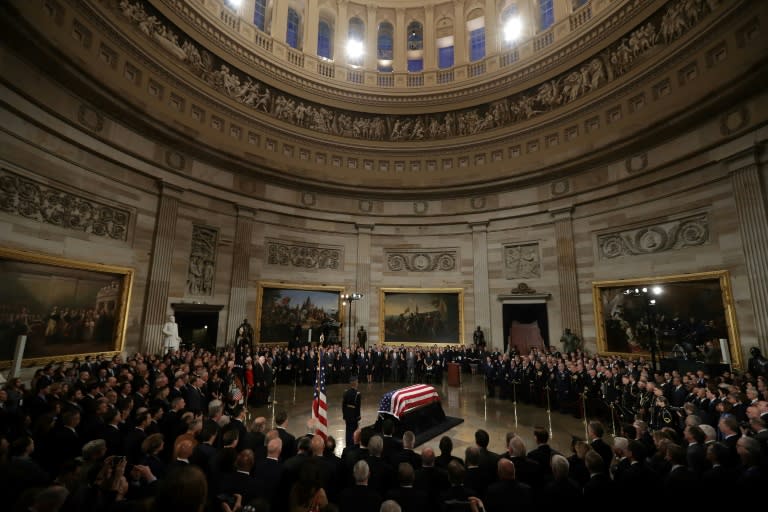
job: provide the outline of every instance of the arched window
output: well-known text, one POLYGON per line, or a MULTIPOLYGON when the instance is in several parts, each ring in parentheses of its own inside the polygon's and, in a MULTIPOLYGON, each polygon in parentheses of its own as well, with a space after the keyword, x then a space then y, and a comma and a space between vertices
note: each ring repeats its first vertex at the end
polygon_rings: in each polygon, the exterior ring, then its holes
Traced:
POLYGON ((318 31, 317 52, 318 56, 329 59, 333 59, 332 30, 330 24, 322 19, 318 26, 318 31))
POLYGON ((554 0, 539 0, 539 18, 540 22, 539 25, 539 29, 543 31, 547 29, 554 24, 554 0))
POLYGON ((423 28, 421 23, 417 21, 413 21, 408 25, 407 32, 407 59, 408 71, 415 72, 423 71, 423 28))
POLYGON ((438 62, 438 68, 443 69, 453 67, 454 63, 454 27, 453 20, 447 17, 443 17, 437 21, 435 25, 436 29, 436 42, 438 62))
POLYGON ((287 17, 286 38, 286 43, 292 48, 299 48, 299 30, 300 18, 297 12, 293 8, 289 8, 287 17))
POLYGON ((261 31, 265 31, 266 22, 267 0, 255 0, 254 15, 253 22, 256 27, 261 31))
POLYGON ((379 25, 377 41, 377 48, 378 70, 384 72, 392 72, 393 50, 393 39, 394 29, 391 23, 388 22, 384 22, 379 25))
POLYGON ((357 66, 361 65, 363 61, 363 42, 365 39, 365 26, 362 20, 358 17, 354 17, 349 20, 348 31, 347 51, 349 64, 357 66))
POLYGON ((484 18, 481 11, 476 11, 475 16, 470 19, 467 23, 469 54, 469 58, 471 62, 483 59, 485 56, 485 29, 484 18))

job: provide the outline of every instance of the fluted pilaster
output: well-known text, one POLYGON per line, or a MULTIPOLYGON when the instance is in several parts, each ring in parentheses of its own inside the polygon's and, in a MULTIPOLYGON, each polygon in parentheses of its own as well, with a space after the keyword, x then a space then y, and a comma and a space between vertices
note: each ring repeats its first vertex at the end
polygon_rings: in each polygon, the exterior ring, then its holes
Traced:
POLYGON ((497 53, 499 48, 498 43, 498 37, 499 17, 497 13, 496 0, 485 0, 485 13, 484 17, 485 23, 486 55, 489 55, 497 53))
POLYGON ((144 311, 143 331, 140 345, 143 352, 154 353, 159 353, 163 351, 162 338, 162 327, 170 313, 168 301, 170 282, 173 265, 173 254, 180 197, 183 193, 182 189, 161 181, 159 202, 154 235, 147 286, 147 293, 144 311))
POLYGON ((580 336, 582 335, 576 260, 571 213, 571 208, 560 210, 552 211, 555 231, 560 299, 561 313, 562 328, 569 328, 580 336))
POLYGON ((348 13, 347 6, 347 2, 343 0, 337 0, 337 11, 336 28, 334 36, 334 61, 339 63, 341 65, 345 65, 347 62, 345 47, 348 35, 349 27, 348 13))
POLYGON ((437 68, 436 51, 436 44, 434 14, 434 6, 430 5, 425 7, 425 17, 423 34, 424 36, 424 70, 432 70, 437 68))
POLYGON ((745 259, 754 314, 757 339, 763 352, 768 354, 768 214, 766 210, 767 197, 760 177, 758 164, 752 163, 731 172, 731 180, 745 259))
POLYGON ((377 62, 378 57, 377 44, 378 27, 377 20, 377 6, 372 4, 366 6, 367 11, 365 47, 365 56, 364 67, 368 70, 374 70, 378 69, 377 62))
POLYGON ((289 4, 289 0, 276 0, 273 9, 274 9, 272 18, 271 29, 271 34, 274 39, 281 43, 286 43, 287 27, 287 16, 289 4))
MULTIPOLYGON (((237 329, 244 318, 248 318, 247 299, 249 283, 250 252, 256 212, 251 209, 238 206, 235 234, 233 245, 233 257, 226 337, 226 344, 232 344, 236 338, 237 329)), ((254 318, 248 322, 254 324, 254 318)))
POLYGON ((303 37, 303 42, 302 47, 305 54, 316 56, 317 52, 318 33, 319 17, 318 0, 307 0, 304 24, 303 37))
MULTIPOLYGON (((365 327, 367 331, 371 332, 370 326, 371 290, 370 282, 371 264, 370 266, 371 255, 372 233, 374 225, 370 224, 357 224, 357 249, 356 272, 356 282, 355 291, 364 295, 360 300, 356 301, 353 319, 353 332, 357 331, 361 325, 365 327)), ((381 332, 377 335, 381 340, 381 332)), ((353 338, 352 343, 356 342, 356 338, 353 338)))
POLYGON ((396 20, 394 28, 394 55, 393 70, 397 72, 402 72, 407 71, 407 59, 406 54, 407 44, 407 31, 404 8, 396 8, 396 20))
MULTIPOLYGON (((487 255, 488 251, 487 234, 488 223, 486 222, 469 224, 472 231, 473 263, 473 281, 475 304, 474 308, 475 314, 475 322, 472 327, 473 332, 475 326, 480 326, 486 334, 486 342, 489 348, 493 347, 490 310, 490 293, 488 273, 488 260, 487 255)), ((471 337, 470 340, 464 343, 471 343, 471 337)))
POLYGON ((466 63, 468 59, 468 53, 466 41, 466 28, 464 6, 464 0, 454 0, 454 65, 458 66, 466 63))

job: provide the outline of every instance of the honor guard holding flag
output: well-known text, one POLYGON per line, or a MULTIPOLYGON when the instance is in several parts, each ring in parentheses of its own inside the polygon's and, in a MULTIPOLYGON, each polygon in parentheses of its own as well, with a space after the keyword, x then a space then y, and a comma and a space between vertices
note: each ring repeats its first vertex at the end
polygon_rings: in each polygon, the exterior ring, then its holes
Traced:
POLYGON ((345 434, 346 446, 350 447, 354 445, 353 435, 359 424, 361 417, 361 394, 358 390, 358 380, 356 376, 350 377, 350 386, 345 392, 343 396, 343 417, 346 425, 345 434))

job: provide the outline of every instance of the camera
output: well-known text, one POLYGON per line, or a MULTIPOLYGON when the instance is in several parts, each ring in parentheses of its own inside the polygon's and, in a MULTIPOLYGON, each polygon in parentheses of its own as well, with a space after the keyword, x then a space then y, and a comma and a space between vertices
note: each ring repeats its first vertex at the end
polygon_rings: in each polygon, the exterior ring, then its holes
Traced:
POLYGON ((235 496, 234 496, 230 494, 223 493, 218 495, 217 494, 217 499, 221 502, 227 503, 228 504, 230 508, 234 507, 236 500, 235 496))

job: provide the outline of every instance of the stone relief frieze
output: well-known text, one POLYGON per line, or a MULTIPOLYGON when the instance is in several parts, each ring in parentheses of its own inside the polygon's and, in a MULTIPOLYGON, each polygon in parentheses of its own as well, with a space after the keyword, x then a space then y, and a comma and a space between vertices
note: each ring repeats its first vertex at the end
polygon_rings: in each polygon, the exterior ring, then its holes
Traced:
POLYGON ((504 244, 504 260, 505 278, 510 279, 537 278, 541 277, 541 266, 539 245, 536 241, 532 243, 512 244, 504 244))
POLYGON ((387 268, 388 271, 397 272, 446 272, 455 271, 458 254, 457 250, 447 249, 449 250, 420 250, 416 251, 388 250, 385 251, 387 268))
POLYGON ((679 0, 670 2, 629 34, 599 54, 542 84, 502 99, 472 108, 425 115, 377 115, 348 111, 313 103, 281 92, 226 64, 167 21, 147 3, 120 0, 118 10, 147 37, 153 40, 216 90, 241 104, 285 123, 321 133, 366 140, 404 142, 445 139, 468 136, 504 127, 546 113, 576 100, 627 73, 654 48, 671 43, 682 36, 708 14, 716 9, 721 0, 679 0))
POLYGON ((687 247, 703 245, 709 241, 709 219, 707 213, 657 224, 600 235, 597 238, 600 259, 611 259, 619 257, 663 252, 687 247))
POLYGON ((192 241, 189 262, 187 281, 187 289, 189 294, 211 296, 214 288, 216 264, 216 249, 218 241, 218 230, 213 228, 197 225, 193 225, 192 241))
POLYGON ((323 246, 273 240, 268 240, 267 245, 267 263, 271 265, 291 266, 306 269, 321 269, 340 270, 343 259, 343 251, 340 247, 330 246, 323 246))
POLYGON ((109 205, 78 195, 73 194, 29 179, 2 168, 0 172, 0 211, 44 223, 114 240, 126 241, 131 215, 129 210, 109 205))

